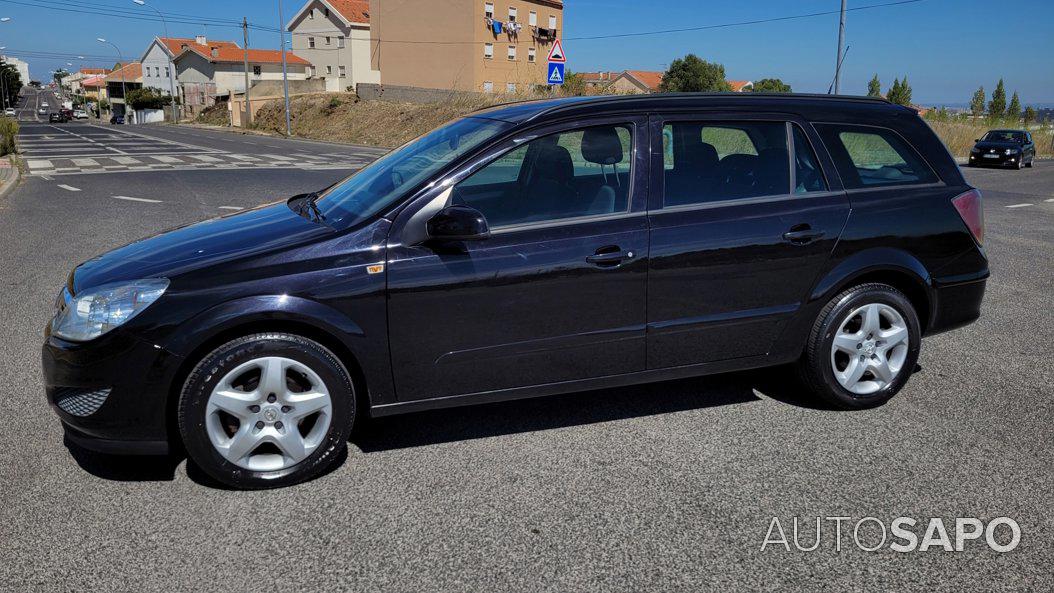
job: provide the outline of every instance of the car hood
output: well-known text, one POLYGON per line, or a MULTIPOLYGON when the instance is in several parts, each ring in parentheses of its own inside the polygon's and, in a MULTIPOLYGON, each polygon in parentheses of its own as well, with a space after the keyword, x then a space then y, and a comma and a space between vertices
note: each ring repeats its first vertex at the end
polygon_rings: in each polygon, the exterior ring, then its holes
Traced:
POLYGON ((974 147, 981 150, 993 149, 1004 150, 1008 148, 1015 149, 1020 149, 1023 145, 1019 143, 1011 142, 997 142, 986 141, 982 142, 977 142, 974 147))
POLYGON ((74 270, 71 280, 71 290, 76 293, 88 288, 112 282, 161 277, 171 278, 191 270, 246 256, 301 244, 316 238, 331 236, 334 231, 330 228, 309 220, 291 211, 284 201, 243 212, 180 227, 118 248, 84 262, 74 270))

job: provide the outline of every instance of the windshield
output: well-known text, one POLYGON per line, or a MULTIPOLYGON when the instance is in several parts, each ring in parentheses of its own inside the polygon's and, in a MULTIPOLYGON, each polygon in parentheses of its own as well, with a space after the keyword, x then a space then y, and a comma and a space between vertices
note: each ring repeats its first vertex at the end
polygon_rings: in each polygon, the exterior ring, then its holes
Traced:
POLYGON ((982 141, 995 142, 1023 142, 1024 138, 1024 134, 1020 132, 1006 131, 990 131, 983 137, 982 141))
POLYGON ((372 216, 391 205, 411 190, 451 162, 476 148, 502 131, 513 126, 507 122, 483 118, 469 117, 457 120, 424 135, 394 150, 323 193, 317 201, 318 209, 328 222, 337 228, 347 228, 372 216))

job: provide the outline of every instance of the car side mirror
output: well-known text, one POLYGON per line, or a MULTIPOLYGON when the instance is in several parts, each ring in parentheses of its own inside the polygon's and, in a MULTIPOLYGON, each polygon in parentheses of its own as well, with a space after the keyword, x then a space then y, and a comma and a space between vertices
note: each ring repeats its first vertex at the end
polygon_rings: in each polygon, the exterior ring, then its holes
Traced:
POLYGON ((490 237, 490 231, 489 226, 483 214, 474 208, 463 205, 453 205, 444 208, 429 219, 426 224, 428 238, 432 240, 447 241, 466 241, 483 240, 490 237))

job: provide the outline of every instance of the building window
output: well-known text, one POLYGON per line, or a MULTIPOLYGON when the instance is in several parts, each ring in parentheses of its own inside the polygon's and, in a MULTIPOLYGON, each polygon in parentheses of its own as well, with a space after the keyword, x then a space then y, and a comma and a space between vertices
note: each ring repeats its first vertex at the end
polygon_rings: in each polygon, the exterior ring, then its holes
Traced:
POLYGON ((492 93, 493 91, 493 82, 489 81, 484 81, 483 86, 483 91, 487 93, 492 93))
POLYGON ((508 46, 508 59, 511 60, 516 60, 517 54, 517 48, 515 45, 512 45, 508 46))
POLYGON ((316 46, 314 37, 308 37, 308 44, 309 48, 314 49, 316 46))
POLYGON ((170 70, 168 66, 166 66, 164 72, 165 72, 165 76, 166 78, 170 78, 170 70))
POLYGON ((310 20, 314 20, 315 16, 315 9, 311 8, 308 13, 308 19, 310 20))
POLYGON ((493 59, 493 54, 494 49, 492 43, 485 43, 484 48, 484 59, 493 59))
POLYGON ((331 65, 327 65, 326 68, 326 73, 327 75, 331 75, 332 73, 332 67, 331 65))
POLYGON ((535 11, 530 11, 529 14, 529 23, 527 23, 531 26, 537 26, 537 12, 535 11))
POLYGON ((327 19, 330 15, 330 12, 328 7, 326 8, 324 8, 324 14, 327 19))
POLYGON ((307 66, 305 70, 306 76, 311 79, 314 75, 314 67, 312 66, 307 66))
POLYGON ((325 36, 325 45, 329 46, 331 43, 331 37, 329 36, 325 36))
POLYGON ((337 37, 337 47, 340 48, 344 48, 345 46, 345 37, 342 35, 337 37))
POLYGON ((494 4, 491 2, 485 2, 485 17, 489 18, 493 18, 494 14, 494 4))
POLYGON ((557 19, 555 15, 551 15, 550 14, 548 23, 549 25, 548 29, 556 29, 557 27, 557 19))
POLYGON ((517 17, 517 8, 515 7, 510 6, 508 10, 509 10, 509 20, 511 21, 515 21, 517 17))
POLYGON ((507 93, 515 93, 516 91, 516 84, 514 83, 507 83, 507 85, 506 89, 507 93))
POLYGON ((259 77, 262 73, 262 67, 259 65, 254 65, 253 68, 253 74, 259 77))
POLYGON ((528 61, 532 63, 536 62, 536 48, 532 47, 528 49, 528 61))
POLYGON ((346 66, 342 65, 341 65, 337 68, 339 68, 339 77, 341 78, 345 78, 346 76, 346 66))

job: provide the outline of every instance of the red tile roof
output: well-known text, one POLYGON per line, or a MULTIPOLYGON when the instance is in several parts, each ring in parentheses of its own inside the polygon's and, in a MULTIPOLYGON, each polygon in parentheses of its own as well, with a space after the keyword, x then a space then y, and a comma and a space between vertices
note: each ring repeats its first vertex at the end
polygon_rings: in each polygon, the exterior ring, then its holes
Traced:
POLYGON ((644 85, 649 89, 653 91, 657 91, 662 81, 664 72, 631 70, 626 70, 624 73, 634 78, 644 85))
POLYGON ((348 21, 354 23, 369 24, 370 20, 369 15, 369 10, 370 4, 369 0, 328 0, 329 4, 348 21))
POLYGON ((732 92, 743 92, 745 87, 749 85, 752 86, 752 81, 727 80, 726 82, 730 85, 732 92))
POLYGON ((584 82, 589 83, 595 83, 608 82, 612 81, 620 75, 620 72, 581 72, 579 74, 584 82))
POLYGON ((97 75, 108 74, 109 70, 102 68, 80 68, 79 73, 90 75, 97 75))
MULTIPOLYGON (((188 47, 185 51, 192 51, 214 63, 243 63, 245 56, 245 52, 242 48, 225 46, 208 48, 195 44, 188 47)), ((282 60, 281 50, 248 49, 248 60, 250 64, 280 64, 282 60)), ((310 62, 290 52, 286 52, 286 60, 288 64, 310 65, 310 62)))
POLYGON ((206 40, 206 45, 203 46, 197 43, 196 39, 192 38, 173 38, 159 37, 158 39, 164 44, 173 55, 179 55, 183 50, 183 46, 204 48, 209 47, 229 47, 238 48, 237 43, 229 41, 206 40))
POLYGON ((88 87, 106 87, 106 76, 95 76, 97 77, 88 78, 84 80, 81 84, 81 86, 88 87))
POLYGON ((112 82, 126 82, 139 82, 142 77, 142 65, 138 62, 134 62, 124 66, 121 68, 110 73, 106 77, 106 82, 112 82))

